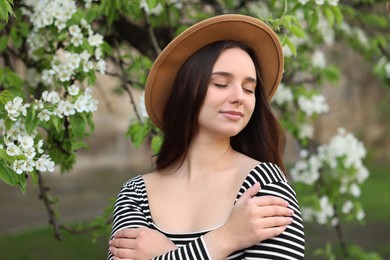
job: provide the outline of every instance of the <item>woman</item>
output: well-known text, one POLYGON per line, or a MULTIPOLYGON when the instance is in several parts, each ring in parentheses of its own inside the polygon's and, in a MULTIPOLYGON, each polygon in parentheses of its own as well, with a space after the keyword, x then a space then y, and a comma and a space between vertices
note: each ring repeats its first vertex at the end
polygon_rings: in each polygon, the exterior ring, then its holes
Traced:
POLYGON ((282 153, 284 141, 282 131, 271 110, 269 102, 279 83, 283 72, 283 57, 280 43, 276 35, 268 26, 256 19, 241 15, 223 15, 208 19, 192 26, 177 37, 163 50, 153 65, 146 85, 145 100, 148 113, 151 119, 164 132, 164 141, 160 152, 157 156, 155 171, 129 180, 120 191, 114 210, 114 219, 109 259, 304 259, 304 236, 302 220, 295 194, 283 173, 282 153))

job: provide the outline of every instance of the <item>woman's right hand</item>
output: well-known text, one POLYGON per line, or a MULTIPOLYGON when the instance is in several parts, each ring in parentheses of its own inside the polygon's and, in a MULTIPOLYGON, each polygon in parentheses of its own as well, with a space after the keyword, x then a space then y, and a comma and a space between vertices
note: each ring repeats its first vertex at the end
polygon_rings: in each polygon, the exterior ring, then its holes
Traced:
POLYGON ((235 251, 250 247, 262 241, 279 235, 285 230, 286 226, 292 222, 293 211, 288 208, 288 203, 284 200, 275 196, 263 196, 259 197, 255 196, 260 191, 260 184, 257 183, 246 191, 235 204, 227 221, 223 226, 205 235, 205 240, 209 251, 213 259, 223 259, 235 251))

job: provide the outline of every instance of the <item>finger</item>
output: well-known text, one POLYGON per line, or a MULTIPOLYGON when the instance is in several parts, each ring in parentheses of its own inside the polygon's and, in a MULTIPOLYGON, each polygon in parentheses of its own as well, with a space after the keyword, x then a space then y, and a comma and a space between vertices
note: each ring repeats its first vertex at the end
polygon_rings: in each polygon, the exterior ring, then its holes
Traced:
POLYGON ((258 221, 258 225, 263 229, 273 228, 278 227, 285 227, 293 222, 293 218, 289 217, 268 217, 266 218, 260 218, 258 221))
POLYGON ((128 249, 118 248, 114 247, 110 247, 109 249, 112 255, 117 258, 120 259, 130 259, 134 257, 134 250, 128 249))
POLYGON ((272 205, 286 207, 289 205, 287 201, 281 198, 274 196, 262 196, 258 197, 253 197, 252 199, 255 205, 260 206, 268 206, 272 205))
POLYGON ((287 226, 279 226, 277 227, 273 227, 262 230, 261 238, 262 236, 262 238, 260 242, 267 239, 278 236, 284 232, 287 226))
POLYGON ((256 182, 253 186, 246 190, 238 200, 236 204, 239 204, 248 200, 254 196, 259 192, 260 188, 260 183, 258 182, 256 182))
POLYGON ((277 206, 274 205, 270 206, 263 206, 257 207, 256 213, 258 217, 271 217, 282 216, 289 217, 293 216, 294 212, 294 211, 286 207, 282 206, 277 206))
POLYGON ((109 241, 109 245, 114 247, 119 248, 135 249, 134 247, 135 243, 135 239, 117 238, 119 239, 113 239, 109 241))
POLYGON ((138 233, 138 228, 125 228, 127 229, 122 229, 118 231, 114 234, 114 238, 136 238, 138 233))

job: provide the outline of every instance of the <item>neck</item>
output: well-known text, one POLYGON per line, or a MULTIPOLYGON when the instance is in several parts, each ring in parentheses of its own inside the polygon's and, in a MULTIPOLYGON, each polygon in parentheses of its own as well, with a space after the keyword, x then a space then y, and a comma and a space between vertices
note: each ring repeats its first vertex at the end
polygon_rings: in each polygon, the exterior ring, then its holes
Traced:
POLYGON ((226 165, 230 162, 234 152, 230 145, 230 138, 204 138, 197 136, 193 141, 190 147, 187 158, 185 159, 183 165, 180 167, 189 179, 195 179, 200 176, 205 174, 209 174, 217 171, 220 169, 226 168, 226 165))

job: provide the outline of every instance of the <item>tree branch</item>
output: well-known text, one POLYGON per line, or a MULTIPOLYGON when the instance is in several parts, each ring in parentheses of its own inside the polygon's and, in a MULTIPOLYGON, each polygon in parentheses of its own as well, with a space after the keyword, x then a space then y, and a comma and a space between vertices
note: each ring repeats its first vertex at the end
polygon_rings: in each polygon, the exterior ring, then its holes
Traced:
POLYGON ((143 9, 144 19, 145 19, 148 33, 150 39, 156 56, 160 55, 161 49, 158 44, 157 41, 155 34, 151 25, 150 20, 148 14, 145 9, 143 9))
MULTIPOLYGON (((137 105, 136 105, 134 97, 129 87, 128 86, 128 80, 123 76, 119 78, 123 79, 122 80, 122 86, 123 90, 127 93, 130 99, 130 102, 133 108, 135 114, 139 122, 143 123, 142 119, 138 111, 137 105)), ((122 74, 122 75, 126 75, 125 70, 123 66, 123 62, 120 58, 118 61, 118 64, 121 70, 122 74)), ((117 42, 114 44, 116 45, 116 49, 118 56, 119 58, 120 56, 120 52, 119 47, 117 42)))
POLYGON ((38 185, 40 193, 39 195, 39 199, 43 200, 45 207, 49 217, 49 224, 53 225, 54 231, 54 236, 55 236, 57 240, 62 240, 62 235, 60 229, 60 225, 57 221, 56 212, 52 206, 53 205, 53 201, 49 198, 48 192, 49 188, 45 185, 41 174, 38 170, 37 175, 38 173, 38 185))

